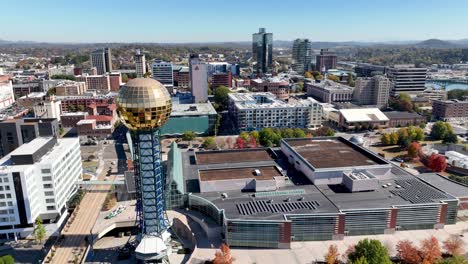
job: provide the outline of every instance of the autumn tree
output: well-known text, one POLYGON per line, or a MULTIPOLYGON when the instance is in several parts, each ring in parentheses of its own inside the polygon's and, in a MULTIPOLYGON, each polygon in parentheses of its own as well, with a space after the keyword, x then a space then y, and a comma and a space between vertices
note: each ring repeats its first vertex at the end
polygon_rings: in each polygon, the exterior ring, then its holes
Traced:
POLYGON ((304 78, 309 78, 313 79, 314 77, 311 72, 306 71, 304 74, 304 78))
POLYGON ((427 163, 427 167, 436 172, 441 172, 445 170, 447 166, 447 163, 445 157, 442 155, 433 153, 428 159, 427 163))
POLYGON ((340 82, 340 78, 337 76, 332 74, 328 74, 327 77, 327 79, 335 82, 340 82))
POLYGON ((348 258, 348 257, 351 253, 355 251, 355 245, 353 244, 351 246, 350 244, 344 253, 343 255, 342 253, 342 262, 343 262, 347 263, 349 259, 348 258))
POLYGON ((205 138, 202 144, 202 147, 206 149, 216 149, 217 146, 215 141, 213 137, 208 137, 206 138, 205 138))
POLYGON ((243 140, 240 136, 236 138, 236 148, 241 149, 245 148, 246 147, 246 143, 244 139, 243 140))
POLYGON ((431 264, 435 264, 436 263, 442 258, 442 254, 440 249, 438 240, 433 236, 422 241, 420 249, 421 255, 423 258, 423 263, 431 264))
POLYGON ((390 264, 392 263, 389 256, 387 249, 382 244, 380 241, 372 239, 365 239, 360 241, 359 241, 357 245, 355 246, 355 250, 348 255, 348 259, 352 262, 356 261, 362 257, 366 259, 368 263, 390 264))
POLYGON ((402 240, 401 242, 400 240, 396 246, 397 253, 397 257, 405 263, 408 264, 417 264, 421 263, 422 259, 419 253, 419 250, 415 247, 411 241, 407 240, 402 240))
POLYGON ((227 137, 226 140, 226 144, 228 149, 232 149, 233 148, 232 143, 233 145, 233 141, 231 137, 227 137))
POLYGON ((245 142, 249 141, 249 137, 250 137, 249 133, 248 133, 244 131, 242 131, 239 135, 240 139, 241 137, 245 142))
POLYGON ((400 135, 399 134, 398 132, 393 132, 390 134, 391 144, 391 145, 395 145, 398 144, 400 135))
POLYGON ((407 150, 408 152, 408 156, 414 159, 415 158, 417 157, 421 147, 419 143, 415 142, 413 142, 408 146, 407 150))
POLYGON ((324 257, 326 263, 329 264, 333 264, 338 263, 339 255, 340 255, 338 252, 338 247, 335 245, 330 245, 327 252, 324 257))
POLYGON ((249 140, 249 147, 254 148, 258 147, 257 146, 257 142, 254 137, 250 137, 249 140))
POLYGON ((448 254, 453 256, 462 255, 463 253, 463 248, 464 244, 462 239, 459 236, 453 235, 443 242, 443 248, 446 252, 448 254))
POLYGON ((215 257, 212 262, 214 264, 232 264, 234 260, 234 259, 231 254, 231 252, 229 246, 223 243, 222 243, 219 250, 215 253, 215 257))
POLYGON ((395 97, 390 98, 389 101, 389 106, 396 110, 401 111, 412 112, 413 110, 413 104, 409 95, 410 94, 405 93, 401 93, 395 97))
POLYGON ((391 143, 391 138, 389 133, 383 133, 381 136, 380 140, 381 140, 382 145, 390 145, 391 143))
POLYGON ((251 131, 249 134, 250 138, 254 138, 256 142, 259 142, 259 136, 260 138, 259 133, 259 132, 255 130, 251 131))

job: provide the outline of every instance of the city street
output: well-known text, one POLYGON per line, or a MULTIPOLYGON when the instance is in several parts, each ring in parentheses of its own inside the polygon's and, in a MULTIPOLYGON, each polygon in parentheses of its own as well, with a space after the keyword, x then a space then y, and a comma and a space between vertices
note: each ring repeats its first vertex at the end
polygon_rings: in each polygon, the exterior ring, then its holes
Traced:
MULTIPOLYGON (((111 188, 111 185, 97 185, 88 187, 87 191, 76 211, 76 215, 70 226, 66 227, 61 231, 64 238, 56 247, 56 251, 51 263, 66 263, 69 261, 80 260, 86 248, 85 237, 89 235, 95 223, 108 192, 111 188)), ((101 142, 98 146, 100 147, 96 157, 99 161, 99 165, 96 172, 98 175, 98 180, 114 180, 117 175, 123 171, 121 167, 112 165, 112 161, 119 159, 125 159, 125 153, 122 148, 112 144, 104 144, 101 142), (106 167, 112 167, 115 173, 109 177, 106 176, 107 172, 106 167)), ((91 147, 84 147, 89 152, 95 152, 91 147)))
MULTIPOLYGON (((100 185, 98 186, 92 186, 85 195, 80 204, 80 206, 77 210, 76 217, 69 227, 65 227, 61 234, 65 237, 56 248, 55 256, 53 257, 52 262, 59 264, 74 260, 76 255, 80 256, 76 259, 80 260, 86 248, 85 236, 88 236, 94 224, 104 202, 107 194, 111 187, 111 185, 100 185)), ((99 176, 98 180, 104 180, 106 171, 102 170, 99 176)), ((106 162, 106 165, 111 164, 106 162)), ((110 176, 113 178, 116 176, 110 176)))

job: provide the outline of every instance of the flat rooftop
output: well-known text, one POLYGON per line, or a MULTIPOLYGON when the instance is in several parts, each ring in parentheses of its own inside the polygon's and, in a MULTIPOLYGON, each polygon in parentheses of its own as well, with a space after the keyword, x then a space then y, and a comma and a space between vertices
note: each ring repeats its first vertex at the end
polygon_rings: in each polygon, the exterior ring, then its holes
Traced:
POLYGON ((326 197, 341 210, 366 209, 385 208, 389 208, 393 206, 417 204, 423 204, 438 203, 442 200, 453 200, 455 198, 427 184, 413 176, 402 173, 398 173, 392 172, 391 176, 379 180, 379 186, 374 191, 360 192, 349 192, 343 185, 319 185, 317 186, 326 197))
POLYGON ((288 145, 304 159, 315 168, 320 169, 327 168, 378 165, 388 164, 386 161, 367 151, 351 143, 340 137, 336 138, 313 138, 291 139, 282 140, 288 145))
POLYGON ((211 151, 197 152, 195 153, 197 162, 197 165, 220 164, 227 163, 257 162, 255 161, 268 161, 273 160, 269 153, 267 148, 264 149, 249 149, 238 151, 239 150, 225 151, 211 151))
POLYGON ((257 167, 235 168, 220 169, 204 170, 200 170, 199 173, 201 181, 214 181, 221 180, 240 179, 244 179, 253 178, 257 180, 272 180, 276 177, 282 176, 279 170, 274 166, 265 166, 263 167, 257 167), (255 170, 259 170, 261 174, 257 177, 254 173, 255 170))
POLYGON ((27 143, 22 145, 9 154, 12 155, 31 155, 33 154, 41 148, 54 137, 38 137, 27 143))
POLYGON ((282 188, 275 192, 267 192, 272 196, 264 197, 253 197, 251 193, 243 193, 238 191, 224 192, 229 197, 225 198, 221 198, 221 192, 196 193, 195 195, 205 198, 214 204, 219 208, 224 210, 226 218, 231 219, 251 219, 274 220, 284 220, 286 214, 306 214, 337 213, 339 212, 335 205, 328 200, 314 185, 306 185, 299 188, 295 187, 290 187, 282 188))
POLYGON ((426 174, 419 174, 418 178, 427 183, 442 191, 458 198, 468 197, 468 186, 454 181, 449 179, 448 178, 438 174, 434 173, 428 173, 426 174))
POLYGON ((171 116, 189 116, 196 115, 194 116, 203 115, 216 115, 217 113, 211 103, 184 104, 176 103, 175 103, 172 105, 172 109, 171 116))

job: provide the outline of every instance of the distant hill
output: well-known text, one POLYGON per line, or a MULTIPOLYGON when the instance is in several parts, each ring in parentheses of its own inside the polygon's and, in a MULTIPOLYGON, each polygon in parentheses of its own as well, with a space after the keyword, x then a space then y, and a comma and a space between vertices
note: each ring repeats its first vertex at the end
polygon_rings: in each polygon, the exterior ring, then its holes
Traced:
POLYGON ((446 41, 438 39, 430 39, 423 41, 412 45, 414 46, 424 48, 456 48, 461 46, 457 44, 449 41, 446 41))
MULTIPOLYGON (((51 47, 70 48, 87 47, 91 48, 102 47, 118 47, 126 45, 132 45, 151 46, 155 45, 164 46, 181 46, 192 47, 215 46, 229 48, 236 48, 251 49, 251 41, 209 42, 198 42, 176 43, 150 43, 146 42, 142 43, 137 42, 105 43, 92 43, 50 42, 20 41, 15 41, 0 39, 0 47, 15 48, 22 47, 20 48, 28 47, 26 48, 51 47)), ((333 49, 366 47, 373 48, 373 47, 380 48, 414 47, 421 48, 435 48, 439 49, 448 48, 457 48, 468 47, 468 39, 451 40, 429 39, 422 41, 413 40, 401 41, 388 41, 376 42, 354 41, 339 41, 335 42, 319 41, 312 41, 311 44, 313 49, 331 48, 333 49)), ((276 48, 292 48, 293 40, 274 40, 273 45, 276 48)))

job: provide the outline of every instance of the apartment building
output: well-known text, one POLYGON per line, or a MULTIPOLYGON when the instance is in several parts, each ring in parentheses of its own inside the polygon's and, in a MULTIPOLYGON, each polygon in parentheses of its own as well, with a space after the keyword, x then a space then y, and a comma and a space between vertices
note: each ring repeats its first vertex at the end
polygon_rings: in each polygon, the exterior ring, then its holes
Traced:
POLYGON ((23 238, 33 233, 35 220, 40 216, 44 223, 49 226, 48 230, 55 231, 65 219, 66 213, 66 202, 77 190, 76 182, 81 179, 82 167, 79 142, 78 138, 57 139, 53 137, 41 137, 23 145, 0 160, 0 239, 10 239, 23 238))
POLYGON ((279 99, 283 100, 287 100, 289 97, 289 81, 285 79, 281 79, 277 77, 270 77, 268 78, 260 78, 254 79, 250 81, 250 84, 252 91, 257 92, 268 92, 272 93, 279 99))
POLYGON ((268 93, 230 93, 228 109, 231 116, 236 125, 239 130, 255 130, 268 127, 271 128, 299 128, 320 127, 322 119, 322 109, 320 103, 311 98, 297 100, 288 103, 277 99, 275 95, 267 92, 268 93))

